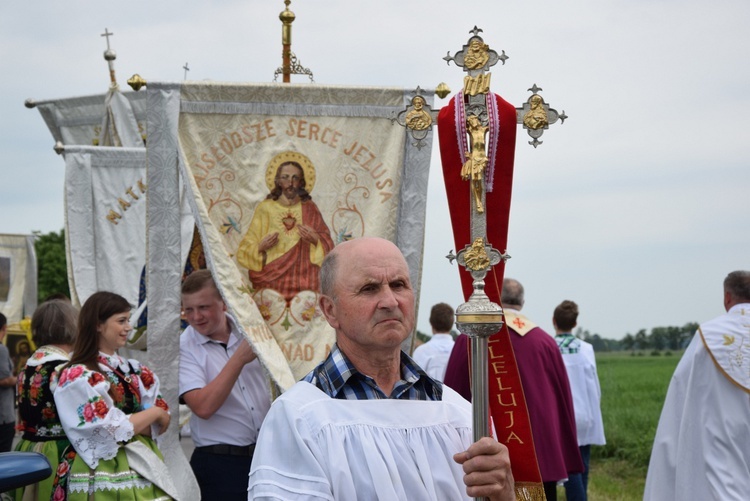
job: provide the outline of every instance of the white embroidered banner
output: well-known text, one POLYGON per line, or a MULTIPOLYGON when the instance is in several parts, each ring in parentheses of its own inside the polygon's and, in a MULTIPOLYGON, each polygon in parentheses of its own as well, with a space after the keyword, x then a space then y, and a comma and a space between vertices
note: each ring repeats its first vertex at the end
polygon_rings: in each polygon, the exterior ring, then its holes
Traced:
MULTIPOLYGON (((412 96, 402 89, 284 84, 148 83, 149 191, 160 191, 158 204, 149 202, 150 283, 164 284, 161 294, 172 295, 171 301, 179 305, 179 267, 172 247, 176 241, 170 230, 175 213, 174 201, 169 200, 176 189, 175 166, 179 165, 186 179, 207 262, 220 284, 221 292, 274 381, 283 391, 325 357, 335 337, 318 308, 318 267, 325 254, 342 240, 364 236, 382 236, 395 242, 407 257, 416 288, 420 283, 426 197, 431 140, 429 135, 422 149, 409 146, 405 129, 391 122, 392 115, 402 110, 412 96), (309 197, 282 190, 292 184, 304 187, 309 197), (175 284, 164 280, 167 269, 175 284)), ((152 318, 166 319, 167 311, 152 318)), ((170 304, 160 294, 159 304, 170 304)))
POLYGON ((119 90, 118 84, 112 84, 105 98, 104 106, 105 110, 99 135, 98 146, 137 147, 143 147, 145 138, 141 131, 130 102, 119 90))
POLYGON ((32 316, 37 304, 37 266, 33 235, 18 235, 0 234, 0 310, 7 317, 8 323, 18 322, 26 316, 32 316))
POLYGON ((105 110, 114 110, 114 115, 121 128, 130 130, 130 125, 124 125, 122 121, 135 119, 142 140, 145 136, 146 98, 144 93, 111 91, 107 94, 102 94, 69 98, 39 101, 29 103, 38 109, 56 142, 60 142, 64 145, 118 145, 140 147, 144 144, 134 144, 132 134, 128 133, 120 144, 114 143, 107 143, 106 134, 102 135, 102 129, 105 118, 105 110), (129 103, 130 111, 128 112, 124 99, 129 103))
POLYGON ((66 233, 69 262, 71 293, 82 305, 90 295, 99 290, 116 292, 124 297, 134 306, 139 305, 139 290, 141 274, 146 262, 146 148, 88 147, 67 146, 64 154, 66 167, 65 190, 66 214, 66 233))
MULTIPOLYGON (((65 196, 66 206, 66 232, 71 291, 79 304, 83 304, 90 295, 99 290, 113 291, 125 297, 134 307, 140 305, 141 279, 146 265, 146 207, 147 203, 146 164, 146 148, 66 146, 64 153, 66 168, 65 196)), ((194 222, 188 207, 185 203, 179 229, 184 240, 182 246, 188 248, 193 232, 194 222)), ((184 263, 186 250, 182 257, 184 263)))
MULTIPOLYGON (((70 288, 73 301, 81 304, 96 290, 109 290, 126 297, 131 304, 140 307, 134 312, 133 319, 142 319, 141 314, 151 301, 150 290, 144 302, 140 303, 147 252, 147 233, 146 216, 147 196, 145 134, 146 94, 121 93, 111 88, 109 94, 36 103, 55 140, 63 143, 66 166, 66 244, 70 288), (112 143, 117 145, 136 144, 140 147, 89 146, 93 144, 112 143)), ((148 352, 129 352, 123 349, 122 354, 148 362, 160 376, 162 393, 172 409, 178 409, 177 362, 179 358, 179 302, 168 315, 178 317, 178 322, 172 331, 157 331, 148 326, 148 352), (169 345, 167 350, 160 350, 160 343, 169 345)), ((159 437, 160 448, 183 499, 193 499, 199 487, 179 444, 177 419, 167 432, 159 437)), ((195 224, 181 187, 175 191, 176 219, 170 231, 176 235, 176 260, 184 268, 195 224)), ((137 344, 138 349, 146 348, 143 342, 137 344)), ((163 305, 155 311, 165 311, 163 305)))

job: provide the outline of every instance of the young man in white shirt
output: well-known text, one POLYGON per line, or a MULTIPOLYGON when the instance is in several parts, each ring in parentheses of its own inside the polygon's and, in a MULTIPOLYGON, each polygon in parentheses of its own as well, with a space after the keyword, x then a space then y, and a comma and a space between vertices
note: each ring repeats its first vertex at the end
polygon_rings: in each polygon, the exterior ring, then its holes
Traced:
POLYGON ((415 349, 412 357, 417 364, 425 370, 432 378, 442 382, 444 378, 447 364, 454 345, 454 340, 450 332, 454 324, 455 312, 451 306, 445 303, 438 303, 432 307, 429 321, 432 328, 432 338, 415 349))
POLYGON ((193 411, 190 420, 191 436, 196 446, 190 462, 201 490, 201 500, 225 501, 247 499, 247 480, 260 427, 270 406, 269 387, 261 365, 251 347, 230 315, 209 270, 198 270, 189 275, 182 285, 182 305, 184 316, 190 325, 181 335, 180 348, 179 392, 181 400, 193 411))

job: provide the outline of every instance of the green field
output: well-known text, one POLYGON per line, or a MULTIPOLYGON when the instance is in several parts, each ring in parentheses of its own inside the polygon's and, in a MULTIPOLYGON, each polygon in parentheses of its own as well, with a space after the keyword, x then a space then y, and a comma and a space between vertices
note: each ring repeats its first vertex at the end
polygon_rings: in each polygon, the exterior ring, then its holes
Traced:
MULTIPOLYGON (((621 353, 597 353, 597 364, 602 393, 602 408, 605 434, 607 442, 606 446, 593 446, 591 456, 588 494, 590 501, 629 501, 642 499, 651 447, 669 382, 682 353, 653 356, 649 353, 636 355, 621 353)), ((565 500, 564 489, 558 488, 558 499, 565 500)))

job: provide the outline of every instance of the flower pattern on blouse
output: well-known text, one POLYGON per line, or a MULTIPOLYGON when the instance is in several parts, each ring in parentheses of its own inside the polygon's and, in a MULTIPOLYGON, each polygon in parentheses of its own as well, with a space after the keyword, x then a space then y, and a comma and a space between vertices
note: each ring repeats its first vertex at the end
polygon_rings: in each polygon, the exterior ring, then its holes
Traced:
POLYGON ((87 423, 91 423, 101 419, 105 418, 109 410, 107 403, 100 397, 92 397, 85 403, 78 406, 77 411, 79 419, 78 427, 87 423))
POLYGON ((74 365, 63 371, 59 378, 58 385, 60 388, 64 388, 80 377, 84 372, 86 368, 82 365, 74 365))
POLYGON ((154 382, 154 376, 152 372, 146 367, 142 367, 141 373, 140 374, 140 378, 145 388, 149 389, 153 386, 154 382))
POLYGON ((59 348, 52 346, 42 346, 34 352, 18 375, 16 388, 17 392, 18 420, 16 429, 23 434, 23 439, 37 441, 63 438, 64 434, 59 419, 53 397, 53 391, 57 384, 57 369, 69 359, 67 353, 59 348))
POLYGON ((113 458, 122 444, 132 439, 134 430, 128 416, 154 404, 167 410, 166 404, 159 394, 159 382, 157 376, 134 360, 126 360, 116 355, 100 353, 98 359, 98 370, 93 371, 79 364, 66 367, 61 373, 54 395, 61 423, 69 440, 76 448, 78 454, 90 468, 96 468, 100 460, 113 458), (145 378, 154 377, 149 388, 141 379, 143 372, 148 374, 145 378))

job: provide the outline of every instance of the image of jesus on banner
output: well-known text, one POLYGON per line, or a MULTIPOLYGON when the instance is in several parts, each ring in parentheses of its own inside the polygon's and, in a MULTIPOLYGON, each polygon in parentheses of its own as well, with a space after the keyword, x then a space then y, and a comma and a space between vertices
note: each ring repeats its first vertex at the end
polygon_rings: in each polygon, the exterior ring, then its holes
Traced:
POLYGON ((266 172, 266 183, 270 191, 269 195, 256 206, 249 228, 238 246, 236 257, 238 263, 248 269, 248 276, 255 290, 273 289, 279 292, 288 303, 301 290, 319 291, 319 268, 325 256, 334 246, 330 231, 310 194, 315 185, 315 170, 309 158, 298 152, 285 151, 277 155, 269 162, 266 172))

